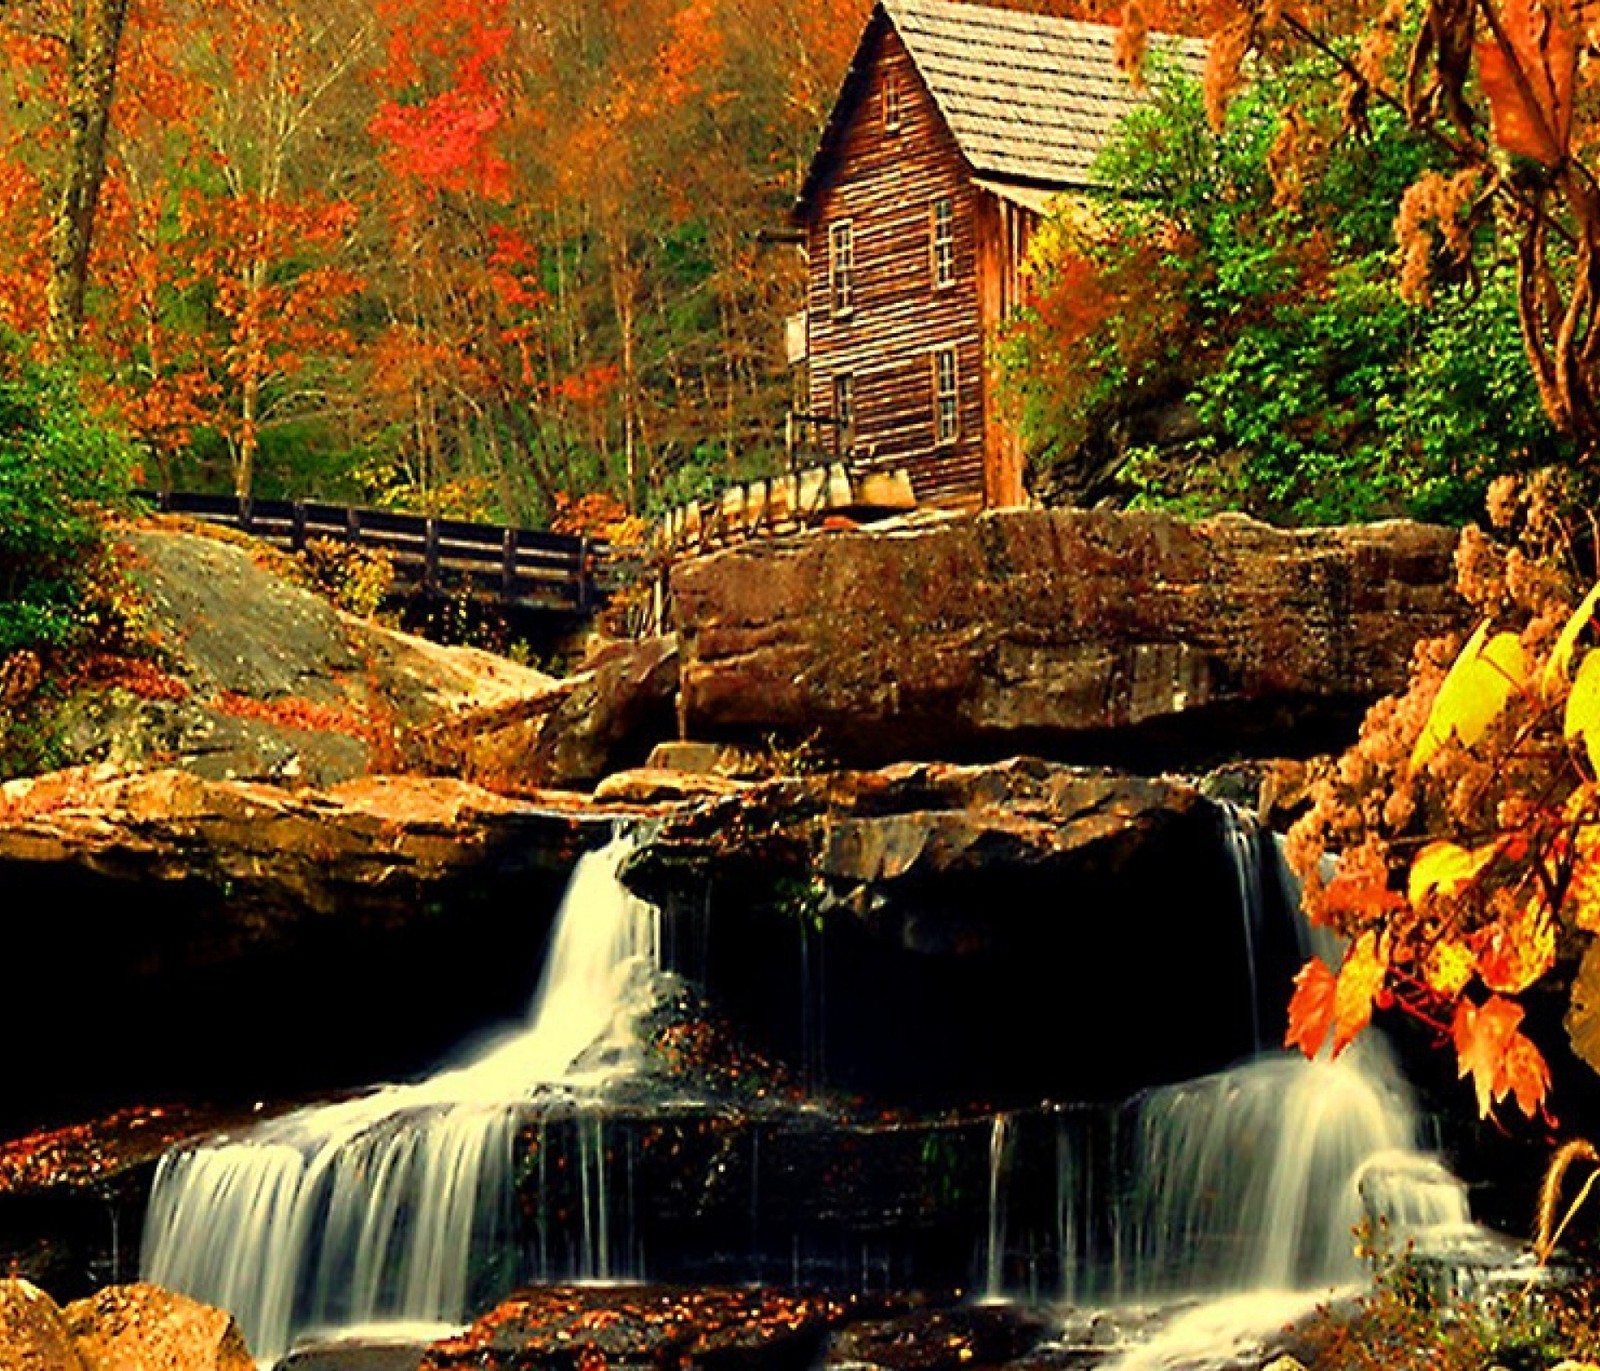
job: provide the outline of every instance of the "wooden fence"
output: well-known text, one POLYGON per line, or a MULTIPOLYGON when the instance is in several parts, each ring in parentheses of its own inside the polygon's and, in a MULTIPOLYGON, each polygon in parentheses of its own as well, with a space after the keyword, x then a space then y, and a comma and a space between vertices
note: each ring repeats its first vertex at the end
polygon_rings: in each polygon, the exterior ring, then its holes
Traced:
POLYGON ((140 494, 159 509, 243 530, 272 544, 297 552, 318 538, 344 540, 388 555, 399 583, 435 591, 463 591, 525 609, 590 613, 602 598, 596 572, 605 549, 587 538, 529 529, 480 525, 463 521, 300 501, 240 500, 233 497, 174 492, 140 494))

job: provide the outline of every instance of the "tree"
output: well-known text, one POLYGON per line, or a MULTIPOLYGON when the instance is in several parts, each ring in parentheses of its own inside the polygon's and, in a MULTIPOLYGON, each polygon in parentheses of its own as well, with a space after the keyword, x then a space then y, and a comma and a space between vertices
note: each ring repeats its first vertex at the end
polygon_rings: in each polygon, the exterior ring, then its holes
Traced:
POLYGON ((37 54, 41 44, 57 69, 61 115, 65 128, 49 242, 49 270, 45 293, 48 336, 54 351, 64 354, 76 345, 83 322, 91 251, 107 160, 107 146, 122 45, 128 17, 128 0, 9 0, 0 6, 0 19, 37 54))
POLYGON ((1033 301, 1003 339, 998 355, 1034 457, 1034 489, 1092 499, 1111 492, 1197 511, 1234 507, 1275 519, 1328 522, 1402 513, 1459 521, 1474 514, 1493 475, 1555 460, 1562 449, 1522 356, 1512 266, 1484 250, 1473 278, 1438 284, 1431 309, 1406 299, 1397 284, 1391 228, 1407 186, 1434 162, 1430 148, 1389 111, 1375 111, 1368 135, 1341 134, 1323 75, 1304 65, 1268 75, 1231 104, 1221 128, 1210 128, 1199 89, 1170 72, 1102 157, 1098 168, 1113 192, 1091 210, 1070 203, 1035 241, 1033 301), (1150 436, 1165 429, 1181 435, 1160 445, 1150 436))

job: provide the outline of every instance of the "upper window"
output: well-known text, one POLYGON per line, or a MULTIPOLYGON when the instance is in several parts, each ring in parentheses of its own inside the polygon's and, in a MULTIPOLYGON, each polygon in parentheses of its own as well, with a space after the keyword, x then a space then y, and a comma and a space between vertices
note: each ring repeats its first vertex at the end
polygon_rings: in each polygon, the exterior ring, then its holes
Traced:
POLYGON ((884 76, 881 96, 883 127, 885 133, 896 133, 900 130, 902 117, 901 87, 898 75, 891 72, 884 76))
POLYGON ((958 379, 956 347, 952 346, 937 348, 933 353, 935 438, 938 443, 954 442, 959 436, 958 379))
POLYGON ((846 220, 833 224, 830 230, 829 278, 832 313, 836 315, 848 314, 853 310, 855 301, 855 272, 852 221, 846 220))
POLYGON ((934 200, 931 209, 931 256, 934 287, 944 287, 953 284, 955 279, 954 228, 953 200, 946 196, 934 200))

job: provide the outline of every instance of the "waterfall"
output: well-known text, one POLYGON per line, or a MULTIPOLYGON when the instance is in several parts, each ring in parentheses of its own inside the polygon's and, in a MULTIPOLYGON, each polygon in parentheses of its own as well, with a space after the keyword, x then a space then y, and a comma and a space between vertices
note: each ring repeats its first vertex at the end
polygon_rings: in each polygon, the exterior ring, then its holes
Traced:
MULTIPOLYGON (((660 966, 659 911, 626 893, 616 875, 632 841, 620 836, 579 861, 553 927, 550 951, 526 1022, 424 1081, 387 1088, 362 1099, 298 1112, 244 1133, 166 1156, 158 1169, 147 1214, 142 1265, 145 1278, 232 1310, 256 1356, 269 1361, 308 1329, 385 1321, 458 1324, 472 1306, 474 1272, 515 1252, 513 1151, 523 1104, 543 1087, 591 1096, 638 1065, 637 1020, 654 1002, 660 966)), ((603 1134, 597 1117, 587 1129, 585 1211, 595 1226, 580 1275, 611 1275, 603 1134)))
POLYGON ((1008 1114, 1000 1113, 993 1117, 989 1149, 988 1222, 985 1297, 990 1300, 998 1300, 1004 1297, 1004 1258, 1005 1236, 1004 1184, 1009 1158, 1011 1123, 1008 1114))
MULTIPOLYGON (((1474 1231, 1464 1186, 1420 1147, 1421 1119, 1387 1044, 1375 1029, 1334 1062, 1268 1048, 1260 1038, 1282 1003, 1273 988, 1313 943, 1276 837, 1231 806, 1221 806, 1222 847, 1234 866, 1240 920, 1258 1047, 1254 1057, 1226 1071, 1153 1089, 1109 1110, 1077 1105, 1057 1111, 1053 1147, 1039 1150, 1054 1168, 1055 1212, 1016 1242, 1044 1239, 1059 1257, 1061 1298, 1067 1303, 1144 1301, 1256 1291, 1317 1290, 1362 1279, 1355 1229, 1368 1224, 1394 1241, 1448 1250, 1474 1231)), ((981 1278, 987 1297, 997 1297, 1006 1239, 1002 1196, 1028 1184, 1008 1174, 1009 1157, 1021 1154, 1013 1120, 994 1120, 990 1149, 988 1246, 981 1278)))

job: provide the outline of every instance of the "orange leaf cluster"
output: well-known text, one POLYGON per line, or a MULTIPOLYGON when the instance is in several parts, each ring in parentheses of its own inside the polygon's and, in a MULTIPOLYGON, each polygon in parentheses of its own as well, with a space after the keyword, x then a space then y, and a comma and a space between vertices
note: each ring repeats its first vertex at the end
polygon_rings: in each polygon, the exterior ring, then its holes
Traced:
POLYGON ((336 733, 366 741, 371 739, 373 731, 370 721, 350 711, 295 697, 264 700, 225 690, 212 702, 214 709, 225 716, 262 722, 280 727, 312 732, 336 733))

